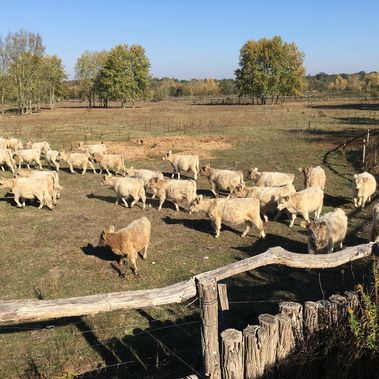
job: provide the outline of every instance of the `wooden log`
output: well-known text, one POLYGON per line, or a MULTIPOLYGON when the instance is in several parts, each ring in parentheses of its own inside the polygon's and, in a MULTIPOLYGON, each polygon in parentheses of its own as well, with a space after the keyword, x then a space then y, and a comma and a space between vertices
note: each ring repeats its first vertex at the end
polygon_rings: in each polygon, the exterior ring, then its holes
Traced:
POLYGON ((332 323, 331 316, 331 305, 329 301, 325 300, 321 300, 316 302, 319 304, 318 313, 318 320, 319 330, 329 329, 332 323))
POLYGON ((142 290, 121 292, 102 294, 55 300, 28 300, 0 303, 0 324, 15 322, 26 322, 48 320, 63 317, 72 317, 86 315, 93 315, 104 312, 125 309, 136 309, 144 307, 181 303, 190 299, 196 295, 196 290, 195 279, 192 278, 188 281, 182 282, 166 287, 147 290, 142 290))
POLYGON ((278 314, 274 317, 278 320, 278 336, 277 355, 277 359, 278 363, 284 360, 290 353, 293 350, 295 341, 294 342, 294 337, 293 333, 291 320, 289 317, 282 314, 278 314))
POLYGON ((262 328, 257 325, 250 325, 243 330, 244 346, 244 365, 245 379, 252 379, 261 378, 264 374, 266 362, 265 362, 263 354, 263 347, 265 346, 267 339, 267 334, 266 329, 262 328))
POLYGON ((304 305, 304 333, 307 339, 308 338, 313 334, 313 333, 317 331, 319 327, 318 322, 318 314, 320 305, 316 302, 311 301, 307 301, 304 305))
POLYGON ((216 379, 221 378, 219 346, 218 339, 218 307, 217 284, 216 280, 213 278, 204 278, 198 282, 198 290, 200 306, 201 328, 201 341, 204 364, 205 378, 216 379))
POLYGON ((278 264, 296 268, 328 268, 337 267, 343 264, 371 255, 373 249, 373 245, 377 248, 373 243, 369 243, 346 248, 333 254, 301 254, 289 252, 281 247, 274 247, 261 254, 248 258, 197 276, 199 278, 205 276, 212 276, 218 281, 243 272, 257 268, 273 264, 278 264))
POLYGON ((329 300, 331 304, 331 322, 333 326, 336 326, 344 323, 346 319, 347 311, 347 302, 346 298, 338 294, 334 294, 329 297, 329 300))
POLYGON ((217 281, 256 268, 273 264, 279 264, 299 268, 330 268, 368 256, 378 249, 376 244, 370 243, 347 248, 336 253, 323 255, 308 255, 289 252, 280 247, 272 248, 263 253, 199 275, 186 281, 162 288, 102 294, 87 296, 54 300, 29 300, 6 302, 0 303, 0 324, 48 320, 56 318, 98 314, 102 312, 124 309, 133 309, 184 302, 196 295, 195 279, 199 280, 206 277, 214 277, 217 281))
POLYGON ((277 319, 273 316, 269 314, 262 314, 258 316, 259 323, 262 329, 265 329, 266 333, 266 343, 261 347, 262 353, 261 357, 265 363, 266 369, 276 364, 277 347, 279 338, 278 329, 278 323, 277 319))
POLYGON ((227 329, 221 333, 222 347, 221 359, 222 375, 222 379, 237 379, 244 377, 243 351, 244 353, 243 344, 243 339, 242 332, 235 329, 227 329))
POLYGON ((304 339, 303 324, 303 308, 301 304, 294 302, 287 301, 279 303, 279 309, 282 314, 288 316, 291 320, 292 328, 296 346, 300 346, 304 339))

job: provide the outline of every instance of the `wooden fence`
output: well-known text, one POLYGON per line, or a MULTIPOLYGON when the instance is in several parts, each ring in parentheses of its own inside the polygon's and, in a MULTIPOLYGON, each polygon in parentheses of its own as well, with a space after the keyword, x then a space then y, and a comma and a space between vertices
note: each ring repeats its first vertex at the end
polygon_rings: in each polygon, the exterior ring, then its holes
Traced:
POLYGON ((303 305, 293 302, 280 302, 279 307, 279 313, 274 316, 269 314, 262 314, 258 317, 259 325, 249 325, 242 331, 234 329, 226 329, 221 334, 221 356, 222 378, 227 379, 237 378, 254 379, 269 376, 275 366, 284 362, 292 353, 301 348, 304 341, 314 336, 317 332, 332 328, 346 323, 349 308, 355 312, 359 306, 359 301, 357 293, 348 291, 343 296, 338 294, 330 296, 329 300, 309 301, 303 305))
MULTIPOLYGON (((379 249, 377 244, 369 243, 346 248, 341 251, 327 255, 313 255, 293 253, 279 247, 273 247, 263 253, 196 276, 188 280, 163 288, 103 294, 88 296, 55 300, 25 300, 0 303, 0 325, 38 321, 67 317, 90 315, 122 309, 133 309, 177 303, 182 303, 198 295, 200 308, 201 324, 201 340, 204 365, 204 378, 221 378, 221 365, 219 343, 219 323, 218 319, 219 301, 222 306, 227 302, 223 295, 225 291, 218 285, 219 281, 244 272, 268 265, 283 265, 296 268, 321 269, 336 267, 374 254, 379 256, 379 249)), ((284 356, 287 350, 281 345, 280 351, 275 353, 275 358, 284 356)), ((274 362, 274 352, 271 356, 265 358, 265 366, 274 362)), ((283 323, 282 328, 289 329, 283 317, 278 317, 283 323)), ((259 320, 261 324, 270 323, 265 316, 259 320)), ((288 307, 282 306, 282 312, 288 312, 288 307)), ((223 369, 225 378, 229 374, 223 369)), ((229 359, 223 355, 224 361, 229 359)))

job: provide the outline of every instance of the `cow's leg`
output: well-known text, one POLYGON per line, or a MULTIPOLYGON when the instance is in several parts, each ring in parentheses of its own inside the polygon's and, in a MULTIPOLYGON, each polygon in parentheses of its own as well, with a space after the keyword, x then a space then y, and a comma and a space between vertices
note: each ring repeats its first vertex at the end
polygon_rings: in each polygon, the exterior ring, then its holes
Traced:
POLYGON ((213 219, 212 222, 213 227, 216 233, 215 236, 215 238, 219 238, 220 234, 221 226, 221 220, 215 219, 213 219))
POLYGON ((241 236, 243 238, 247 235, 251 227, 251 221, 249 220, 247 220, 245 221, 246 227, 244 231, 241 236))
POLYGON ((121 197, 121 199, 126 208, 129 208, 129 206, 125 198, 123 197, 121 197))
POLYGON ((44 204, 43 195, 39 196, 36 196, 38 200, 40 203, 39 207, 38 208, 38 209, 42 209, 44 204))
POLYGON ((172 201, 175 207, 175 210, 178 211, 180 210, 178 205, 176 201, 172 200, 174 201, 172 201))
POLYGON ((310 223, 309 214, 308 212, 303 212, 302 214, 303 218, 307 221, 308 225, 310 223))
POLYGON ((212 182, 211 185, 212 188, 211 189, 212 192, 215 196, 217 198, 219 197, 218 193, 217 193, 215 184, 212 182))
POLYGON ((130 206, 131 209, 138 201, 139 199, 139 196, 135 196, 137 197, 133 197, 133 200, 130 206))
POLYGON ((163 198, 160 198, 160 203, 158 209, 159 212, 162 208, 162 206, 165 200, 165 197, 161 197, 163 198))
POLYGON ((20 203, 19 199, 19 195, 17 194, 15 194, 14 197, 14 199, 16 203, 17 207, 21 208, 24 206, 20 203))
POLYGON ((138 271, 136 263, 136 255, 134 254, 130 254, 132 255, 128 256, 129 263, 131 267, 134 274, 137 275, 138 275, 138 271))
POLYGON ((69 164, 69 168, 71 173, 74 174, 76 173, 73 168, 73 166, 70 162, 69 164))
POLYGON ((26 163, 28 171, 29 169, 30 171, 30 167, 29 163, 26 163))
POLYGON ((153 194, 151 198, 152 199, 154 199, 156 197, 157 191, 154 187, 153 189, 152 192, 153 190, 153 194))
POLYGON ((296 213, 291 213, 290 220, 289 228, 290 226, 290 228, 293 227, 295 219, 296 219, 296 213))
POLYGON ((85 165, 83 166, 82 175, 84 175, 87 169, 87 165, 85 165))
POLYGON ((143 259, 146 259, 147 258, 147 254, 148 244, 143 248, 143 259))

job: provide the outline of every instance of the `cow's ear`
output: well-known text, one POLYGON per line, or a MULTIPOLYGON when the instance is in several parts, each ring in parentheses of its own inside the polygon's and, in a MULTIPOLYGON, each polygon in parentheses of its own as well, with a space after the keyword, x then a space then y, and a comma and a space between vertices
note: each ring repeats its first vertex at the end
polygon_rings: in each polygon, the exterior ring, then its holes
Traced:
POLYGON ((115 230, 114 226, 112 224, 108 229, 109 234, 110 233, 113 233, 115 230))
POLYGON ((324 221, 322 221, 319 223, 320 227, 321 228, 325 228, 326 226, 326 222, 324 221))
POLYGON ((298 168, 299 172, 304 172, 304 168, 300 167, 298 168))
POLYGON ((210 168, 211 167, 210 163, 209 163, 205 165, 206 168, 210 168))
POLYGON ((284 196, 283 198, 287 203, 289 200, 289 196, 284 196))
POLYGON ((258 172, 258 168, 256 167, 251 171, 256 172, 258 172))
POLYGON ((358 176, 357 174, 354 174, 353 178, 354 177, 355 180, 358 176))

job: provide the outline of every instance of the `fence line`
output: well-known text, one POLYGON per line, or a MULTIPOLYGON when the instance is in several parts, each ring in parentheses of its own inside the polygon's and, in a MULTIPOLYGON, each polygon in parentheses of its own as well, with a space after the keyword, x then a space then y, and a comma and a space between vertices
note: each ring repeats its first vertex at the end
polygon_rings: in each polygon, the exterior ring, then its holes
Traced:
POLYGON ((239 261, 217 269, 197 275, 187 280, 167 287, 161 288, 94 295, 56 300, 29 300, 0 303, 0 324, 49 320, 57 318, 90 315, 121 309, 132 309, 177 303, 182 303, 194 297, 197 293, 195 280, 200 280, 207 277, 213 277, 218 281, 256 268, 273 264, 278 264, 296 268, 331 268, 370 255, 372 248, 372 243, 347 248, 339 252, 328 255, 307 255, 290 252, 280 247, 274 247, 261 254, 239 261))

